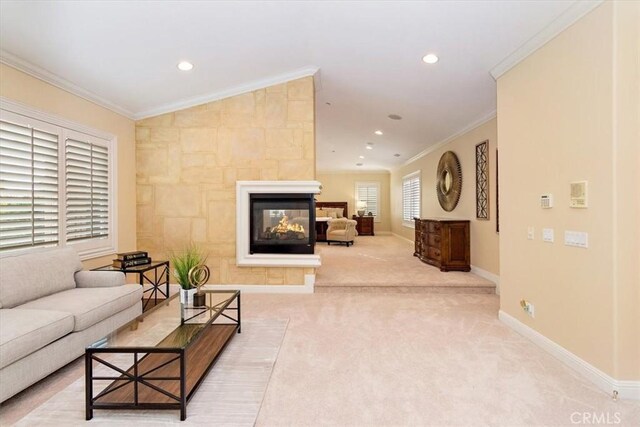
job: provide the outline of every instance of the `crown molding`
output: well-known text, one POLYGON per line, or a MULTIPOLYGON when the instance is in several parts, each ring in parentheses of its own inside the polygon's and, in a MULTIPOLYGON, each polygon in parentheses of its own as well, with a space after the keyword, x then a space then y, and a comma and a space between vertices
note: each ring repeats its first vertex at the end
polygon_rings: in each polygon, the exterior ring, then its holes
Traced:
POLYGON ((137 120, 183 109, 245 93, 297 79, 310 76, 316 76, 319 70, 317 66, 309 66, 289 72, 257 80, 227 89, 181 100, 138 112, 133 112, 116 104, 61 77, 42 68, 28 62, 4 50, 0 50, 0 62, 86 100, 133 120, 137 120))
POLYGON ((410 164, 425 156, 447 144, 459 137, 473 130, 478 127, 483 125, 496 117, 496 110, 493 110, 479 119, 469 124, 448 137, 430 146, 416 155, 404 162, 401 166, 405 166, 410 164))
POLYGON ((319 72, 319 68, 315 66, 309 66, 304 68, 254 81, 223 90, 185 99, 140 112, 134 115, 134 119, 138 120, 159 115, 184 109, 234 96, 268 87, 304 77, 314 76, 319 72))
POLYGON ((109 101, 90 91, 86 90, 63 78, 46 70, 28 62, 4 50, 0 50, 0 62, 8 66, 16 69, 79 97, 126 117, 130 119, 134 119, 134 113, 109 101))
POLYGON ((541 31, 531 38, 504 59, 490 71, 491 76, 496 80, 530 55, 550 41, 563 31, 587 14, 602 4, 605 0, 581 0, 575 2, 541 31))

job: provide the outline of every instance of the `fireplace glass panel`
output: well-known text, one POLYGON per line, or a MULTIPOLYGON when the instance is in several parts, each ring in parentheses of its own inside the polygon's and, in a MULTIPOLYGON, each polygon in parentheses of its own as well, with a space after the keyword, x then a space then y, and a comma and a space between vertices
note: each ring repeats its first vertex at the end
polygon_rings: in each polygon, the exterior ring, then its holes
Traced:
POLYGON ((313 198, 308 195, 251 195, 251 218, 250 253, 288 253, 313 254, 315 239, 313 198))

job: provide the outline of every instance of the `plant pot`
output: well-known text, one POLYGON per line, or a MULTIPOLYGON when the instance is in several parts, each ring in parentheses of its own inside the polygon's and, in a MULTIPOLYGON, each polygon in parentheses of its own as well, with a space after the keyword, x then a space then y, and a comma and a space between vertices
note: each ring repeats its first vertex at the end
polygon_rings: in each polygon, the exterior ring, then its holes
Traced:
POLYGON ((195 288, 187 289, 181 288, 180 293, 180 301, 182 304, 189 305, 193 303, 193 299, 195 294, 198 290, 195 288))
POLYGON ((205 300, 205 293, 195 293, 193 297, 193 306, 196 307, 203 307, 206 305, 205 300))

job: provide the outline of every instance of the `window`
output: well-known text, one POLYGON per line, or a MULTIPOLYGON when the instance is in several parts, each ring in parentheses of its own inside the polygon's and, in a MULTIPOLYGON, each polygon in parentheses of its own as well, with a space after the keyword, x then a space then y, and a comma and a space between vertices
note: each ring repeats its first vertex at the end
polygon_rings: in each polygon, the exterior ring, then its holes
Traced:
POLYGON ((109 199, 108 148, 91 142, 79 135, 73 139, 68 137, 65 141, 65 175, 66 203, 66 233, 67 241, 75 241, 87 239, 108 237, 108 203, 109 199))
POLYGON ((0 250, 33 246, 57 245, 59 236, 58 161, 58 136, 55 129, 42 123, 32 127, 6 121, 0 120, 0 250))
POLYGON ((359 205, 364 205, 364 209, 367 215, 370 211, 374 218, 375 223, 380 221, 379 203, 380 185, 378 182, 357 182, 355 191, 356 199, 356 204, 355 209, 356 211, 360 209, 359 205))
POLYGON ((3 108, 6 104, 12 111, 1 109, 0 114, 0 252, 4 254, 20 250, 28 250, 38 247, 46 247, 74 245, 82 256, 96 256, 115 252, 115 242, 113 218, 114 206, 113 181, 115 138, 82 127, 59 118, 42 113, 3 100, 3 108))
POLYGON ((420 195, 421 191, 420 178, 420 172, 418 171, 403 177, 402 182, 402 201, 403 223, 407 226, 414 226, 413 217, 420 217, 420 195))

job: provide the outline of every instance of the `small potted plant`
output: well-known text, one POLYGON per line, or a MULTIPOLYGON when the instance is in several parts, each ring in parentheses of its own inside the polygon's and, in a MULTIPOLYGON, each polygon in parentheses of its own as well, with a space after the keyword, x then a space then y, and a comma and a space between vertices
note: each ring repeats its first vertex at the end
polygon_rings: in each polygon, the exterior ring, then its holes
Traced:
POLYGON ((173 273, 178 282, 181 287, 180 296, 180 301, 184 304, 191 303, 193 300, 193 296, 197 290, 196 286, 191 282, 189 273, 196 267, 205 264, 207 256, 202 250, 195 245, 191 244, 185 248, 181 253, 172 253, 170 257, 170 261, 173 267, 173 273))

